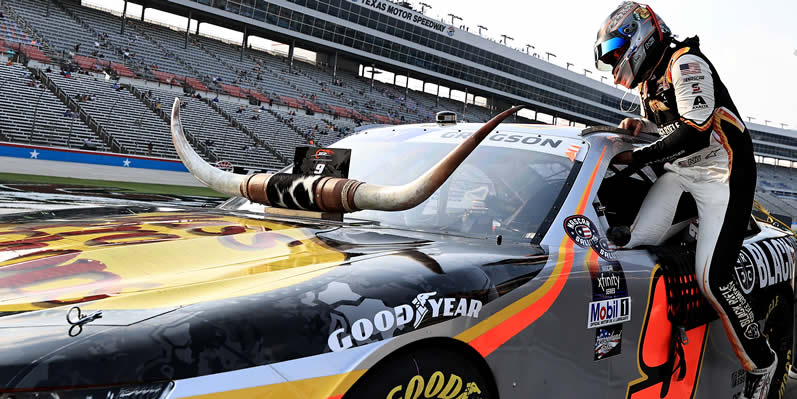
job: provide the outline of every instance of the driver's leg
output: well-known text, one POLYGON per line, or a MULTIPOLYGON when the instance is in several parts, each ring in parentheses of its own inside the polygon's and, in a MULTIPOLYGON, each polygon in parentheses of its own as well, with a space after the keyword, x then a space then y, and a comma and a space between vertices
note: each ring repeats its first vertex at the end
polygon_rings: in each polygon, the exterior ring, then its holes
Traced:
POLYGON ((647 194, 642 204, 639 212, 631 228, 631 239, 624 247, 631 248, 641 245, 660 245, 667 237, 667 233, 673 221, 679 201, 684 190, 680 176, 672 172, 667 172, 657 179, 647 194))
POLYGON ((754 199, 755 175, 755 167, 737 167, 735 163, 728 182, 703 181, 687 185, 695 200, 698 210, 699 226, 696 253, 696 275, 698 284, 703 293, 719 315, 732 346, 742 365, 747 371, 760 374, 767 373, 771 374, 774 354, 766 338, 760 330, 757 320, 764 318, 762 314, 754 314, 751 295, 743 293, 739 286, 734 269, 748 223, 750 210, 754 199))

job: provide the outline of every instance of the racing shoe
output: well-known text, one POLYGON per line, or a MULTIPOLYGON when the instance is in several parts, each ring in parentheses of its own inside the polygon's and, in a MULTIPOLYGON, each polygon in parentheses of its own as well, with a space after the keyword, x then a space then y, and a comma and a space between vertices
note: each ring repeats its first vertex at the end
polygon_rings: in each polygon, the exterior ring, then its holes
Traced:
POLYGON ((776 368, 778 361, 777 354, 773 353, 774 358, 773 362, 769 367, 755 369, 746 373, 745 388, 743 394, 743 399, 767 399, 769 390, 776 368))

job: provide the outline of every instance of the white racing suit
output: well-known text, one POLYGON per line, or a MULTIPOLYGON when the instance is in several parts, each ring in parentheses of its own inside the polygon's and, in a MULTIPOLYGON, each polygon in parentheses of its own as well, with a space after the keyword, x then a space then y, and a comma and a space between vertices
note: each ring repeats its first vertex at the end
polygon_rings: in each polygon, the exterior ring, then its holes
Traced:
POLYGON ((699 224, 695 264, 697 281, 704 295, 718 313, 737 356, 746 371, 766 377, 775 357, 757 323, 761 315, 754 315, 749 297, 740 290, 734 272, 734 268, 750 218, 756 180, 756 169, 750 136, 729 95, 711 63, 699 51, 697 38, 691 38, 668 50, 664 60, 649 80, 640 85, 644 114, 645 130, 657 129, 661 139, 633 152, 633 163, 638 165, 664 161, 667 172, 657 180, 646 197, 631 229, 632 237, 627 247, 662 244, 675 216, 676 208, 683 192, 690 192, 697 205, 699 224))

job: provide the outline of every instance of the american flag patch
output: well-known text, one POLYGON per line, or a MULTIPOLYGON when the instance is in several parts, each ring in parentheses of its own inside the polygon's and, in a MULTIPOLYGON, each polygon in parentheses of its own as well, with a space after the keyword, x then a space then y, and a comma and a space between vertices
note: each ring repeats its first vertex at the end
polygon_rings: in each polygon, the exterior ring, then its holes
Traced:
POLYGON ((580 231, 577 232, 583 237, 587 239, 589 239, 592 237, 592 233, 589 227, 585 226, 579 226, 576 228, 580 231))
POLYGON ((689 62, 691 63, 681 64, 679 67, 680 71, 682 75, 689 75, 694 74, 701 73, 701 69, 699 63, 695 62, 689 62))

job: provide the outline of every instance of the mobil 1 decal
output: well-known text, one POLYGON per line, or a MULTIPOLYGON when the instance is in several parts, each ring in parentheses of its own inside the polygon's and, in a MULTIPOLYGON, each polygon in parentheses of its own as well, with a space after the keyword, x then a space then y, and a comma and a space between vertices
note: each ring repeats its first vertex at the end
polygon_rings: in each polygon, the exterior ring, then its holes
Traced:
POLYGON ((587 328, 595 328, 618 324, 630 321, 631 317, 631 298, 629 296, 617 298, 590 302, 588 309, 588 319, 587 328))
POLYGON ((749 294, 754 291, 763 290, 781 283, 789 283, 793 272, 794 260, 794 248, 791 243, 793 239, 789 237, 781 237, 754 242, 744 245, 739 254, 735 269, 735 273, 739 287, 744 294, 749 294))

